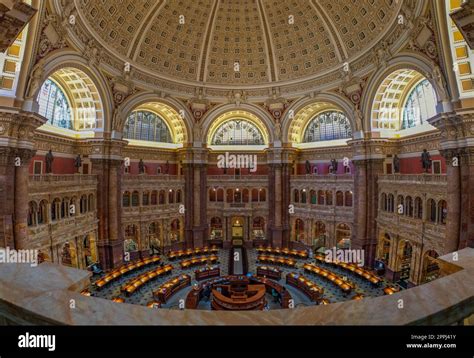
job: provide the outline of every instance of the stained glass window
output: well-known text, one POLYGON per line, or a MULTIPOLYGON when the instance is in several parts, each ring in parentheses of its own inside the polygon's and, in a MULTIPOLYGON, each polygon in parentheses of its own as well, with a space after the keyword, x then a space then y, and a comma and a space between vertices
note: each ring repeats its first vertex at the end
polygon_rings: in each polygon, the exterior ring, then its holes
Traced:
POLYGON ((343 113, 335 111, 327 111, 319 114, 311 120, 306 129, 304 136, 303 142, 308 143, 313 142, 334 140, 352 138, 352 133, 350 123, 347 117, 343 113))
POLYGON ((402 129, 405 129, 415 127, 424 123, 430 118, 436 115, 436 103, 437 103, 435 91, 429 81, 425 79, 419 83, 413 88, 408 96, 404 107, 403 114, 402 129))
POLYGON ((144 111, 140 110, 132 113, 128 118, 125 124, 124 131, 124 138, 138 140, 168 143, 172 143, 172 136, 170 131, 164 120, 154 113, 149 111, 144 111))
POLYGON ((216 131, 212 139, 211 144, 216 145, 264 145, 264 138, 260 130, 252 123, 248 121, 240 119, 233 119, 235 120, 230 120, 222 124, 216 131))
POLYGON ((69 129, 73 129, 73 124, 71 114, 71 110, 65 94, 61 88, 52 80, 48 79, 44 83, 38 95, 39 113, 41 115, 48 119, 47 123, 54 126, 69 129))

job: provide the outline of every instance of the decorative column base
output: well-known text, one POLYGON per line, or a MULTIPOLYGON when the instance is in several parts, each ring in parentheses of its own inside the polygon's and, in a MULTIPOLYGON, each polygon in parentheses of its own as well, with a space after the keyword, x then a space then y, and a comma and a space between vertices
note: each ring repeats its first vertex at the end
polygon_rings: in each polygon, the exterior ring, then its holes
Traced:
POLYGON ((111 241, 107 242, 99 242, 97 245, 98 253, 99 257, 99 261, 103 269, 107 270, 121 266, 123 263, 123 242, 117 241, 111 241))

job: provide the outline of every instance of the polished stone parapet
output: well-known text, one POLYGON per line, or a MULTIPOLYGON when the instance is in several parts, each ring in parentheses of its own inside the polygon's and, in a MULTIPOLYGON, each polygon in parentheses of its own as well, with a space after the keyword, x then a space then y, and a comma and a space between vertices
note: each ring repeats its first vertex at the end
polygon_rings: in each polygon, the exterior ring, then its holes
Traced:
POLYGON ((474 249, 466 248, 455 254, 449 254, 440 258, 440 265, 447 275, 432 282, 387 296, 316 306, 266 311, 232 312, 221 312, 197 310, 167 310, 153 309, 142 306, 118 303, 98 298, 83 296, 78 292, 89 285, 89 272, 47 263, 43 263, 36 267, 23 264, 0 264, 0 322, 19 324, 112 325, 352 325, 442 325, 457 324, 474 313, 474 249))

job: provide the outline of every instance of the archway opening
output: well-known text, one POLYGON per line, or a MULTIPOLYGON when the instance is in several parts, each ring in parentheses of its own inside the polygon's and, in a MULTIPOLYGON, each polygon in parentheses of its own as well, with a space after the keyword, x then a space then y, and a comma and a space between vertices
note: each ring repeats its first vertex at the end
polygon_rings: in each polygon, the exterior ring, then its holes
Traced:
POLYGON ((47 119, 47 123, 40 128, 43 130, 55 132, 59 132, 65 135, 74 136, 89 137, 94 136, 94 132, 103 129, 105 117, 101 98, 97 87, 89 76, 81 70, 71 67, 67 67, 58 70, 51 74, 42 85, 38 93, 36 100, 39 106, 38 113, 47 119))
POLYGON ((372 131, 379 132, 382 137, 393 137, 410 135, 436 129, 428 123, 428 120, 437 114, 437 96, 434 88, 426 77, 416 70, 408 69, 400 69, 391 73, 383 79, 376 92, 371 111, 371 125, 372 131))

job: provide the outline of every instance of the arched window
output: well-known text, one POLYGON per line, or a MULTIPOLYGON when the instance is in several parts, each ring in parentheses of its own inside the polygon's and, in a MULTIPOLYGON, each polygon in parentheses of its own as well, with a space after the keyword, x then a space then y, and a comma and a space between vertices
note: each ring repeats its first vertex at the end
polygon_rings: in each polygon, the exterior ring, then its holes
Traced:
POLYGON ((388 197, 388 211, 390 212, 394 212, 394 196, 393 194, 389 194, 388 197))
POLYGON ((352 138, 352 133, 351 126, 348 118, 343 113, 335 111, 328 111, 319 114, 310 121, 305 131, 303 142, 308 143, 313 142, 335 140, 352 138))
POLYGON ((307 198, 306 191, 304 188, 301 192, 301 203, 306 204, 307 202, 307 198))
POLYGON ((336 206, 342 206, 344 205, 344 201, 343 192, 341 191, 337 191, 336 194, 336 206))
POLYGON ((324 205, 325 200, 324 195, 324 191, 320 190, 318 192, 318 205, 324 205))
POLYGON ((171 143, 173 142, 171 133, 165 121, 154 112, 142 110, 138 110, 131 113, 127 119, 124 129, 124 138, 128 139, 148 141, 154 142, 171 143))
POLYGON ((209 201, 211 202, 215 202, 216 200, 216 190, 215 188, 211 188, 209 192, 209 201))
POLYGON ((444 200, 440 200, 438 203, 438 222, 442 224, 446 224, 447 214, 447 202, 444 200))
POLYGON ((61 204, 61 218, 64 218, 69 216, 68 214, 69 210, 68 209, 69 203, 69 199, 65 198, 63 198, 61 204))
POLYGON ((157 192, 155 189, 153 192, 152 190, 151 197, 151 205, 157 205, 157 192))
POLYGON ((134 191, 132 194, 132 206, 139 206, 139 195, 138 191, 134 191))
POLYGON ((403 111, 402 129, 405 129, 415 127, 424 123, 430 118, 436 115, 436 108, 437 100, 435 91, 431 84, 428 80, 424 79, 415 86, 413 88, 409 94, 405 103, 403 111))
POLYGON ((164 190, 160 190, 159 195, 159 204, 161 205, 165 204, 165 192, 164 190))
POLYGON ((224 200, 224 189, 220 188, 217 191, 217 202, 223 202, 224 200))
POLYGON ((59 207, 61 202, 59 198, 55 198, 51 205, 51 220, 54 221, 58 220, 59 218, 59 207))
POLYGON ((238 187, 234 192, 234 202, 237 203, 241 203, 242 201, 242 193, 239 189, 238 187))
POLYGON ((169 204, 173 204, 174 202, 174 190, 170 189, 168 193, 168 202, 169 204))
POLYGON ((48 119, 47 123, 54 126, 73 130, 73 125, 70 105, 62 88, 55 82, 48 78, 44 83, 38 95, 37 101, 39 105, 39 114, 48 119))
POLYGON ((352 201, 353 203, 352 196, 352 192, 350 191, 346 191, 344 197, 345 195, 345 206, 352 207, 352 201))
POLYGON ((150 196, 149 192, 144 192, 142 196, 142 205, 145 206, 149 205, 149 194, 150 196))
POLYGON ((242 193, 242 200, 244 203, 248 203, 249 201, 249 191, 248 189, 244 189, 242 193))
POLYGON ((130 205, 130 192, 127 191, 123 193, 122 202, 123 207, 129 207, 130 205))
POLYGON ((28 206, 29 207, 28 212, 27 222, 28 226, 35 226, 37 223, 37 206, 36 202, 32 201, 31 201, 28 206))
POLYGON ((226 194, 226 202, 231 203, 233 203, 234 199, 234 197, 233 190, 231 189, 227 189, 226 194))
POLYGON ((47 219, 47 202, 44 200, 43 199, 40 203, 38 213, 38 218, 37 216, 38 222, 38 224, 42 224, 46 223, 47 219))
POLYGON ((316 192, 315 190, 311 190, 310 193, 310 203, 312 204, 316 204, 317 202, 317 197, 316 192))
POLYGON ((266 190, 262 188, 259 191, 259 201, 261 202, 265 202, 266 200, 266 190))
POLYGON ((225 122, 216 130, 211 141, 211 145, 264 145, 264 138, 261 132, 257 126, 249 121, 241 119, 234 119, 225 122))
POLYGON ((327 190, 325 194, 326 196, 326 205, 333 205, 333 195, 332 191, 328 190, 327 190))
POLYGON ((420 219, 424 218, 423 217, 423 207, 422 200, 420 197, 416 197, 415 200, 414 212, 415 218, 420 219))
POLYGON ((182 197, 181 199, 182 194, 181 196, 181 190, 177 190, 176 193, 176 203, 181 203, 182 197))
POLYGON ((296 189, 294 189, 294 201, 295 203, 299 203, 299 191, 296 189))
POLYGON ((258 202, 259 200, 259 193, 258 189, 252 189, 251 193, 252 201, 253 202, 258 202))

